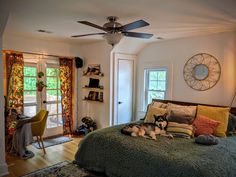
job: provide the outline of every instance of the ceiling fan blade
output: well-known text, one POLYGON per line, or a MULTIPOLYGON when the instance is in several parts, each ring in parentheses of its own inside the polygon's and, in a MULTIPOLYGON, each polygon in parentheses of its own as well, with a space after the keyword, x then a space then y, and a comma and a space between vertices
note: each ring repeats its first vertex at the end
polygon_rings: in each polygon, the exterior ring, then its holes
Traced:
POLYGON ((127 31, 132 30, 138 28, 145 27, 143 26, 147 26, 150 24, 143 20, 139 20, 134 22, 133 22, 125 25, 121 27, 120 27, 122 31, 127 31))
POLYGON ((76 21, 79 23, 93 27, 104 31, 108 31, 106 29, 101 26, 97 25, 87 21, 76 21))
POLYGON ((70 36, 75 38, 78 37, 90 36, 95 35, 103 35, 107 33, 94 33, 90 34, 78 35, 70 36))
POLYGON ((145 33, 131 32, 121 32, 126 36, 130 37, 143 38, 148 39, 152 37, 153 35, 154 34, 145 33))

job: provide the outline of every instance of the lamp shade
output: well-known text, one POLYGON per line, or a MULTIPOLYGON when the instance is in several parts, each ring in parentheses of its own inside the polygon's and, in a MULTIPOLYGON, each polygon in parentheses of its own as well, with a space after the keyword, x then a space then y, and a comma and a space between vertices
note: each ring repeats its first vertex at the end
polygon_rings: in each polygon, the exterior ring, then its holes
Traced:
POLYGON ((120 42, 120 41, 123 36, 123 34, 121 33, 107 33, 105 34, 104 34, 103 38, 106 39, 107 43, 113 46, 120 42))

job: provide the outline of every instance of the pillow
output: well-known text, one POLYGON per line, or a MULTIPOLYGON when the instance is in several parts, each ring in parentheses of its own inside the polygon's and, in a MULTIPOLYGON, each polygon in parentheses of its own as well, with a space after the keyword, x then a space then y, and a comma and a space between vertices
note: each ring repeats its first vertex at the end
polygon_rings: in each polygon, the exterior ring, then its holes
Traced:
POLYGON ((181 124, 174 122, 168 122, 167 132, 171 134, 175 137, 190 138, 192 137, 194 133, 193 134, 194 129, 192 125, 185 124, 181 124))
POLYGON ((186 114, 180 110, 178 109, 171 109, 169 115, 167 117, 168 121, 187 124, 192 124, 194 120, 194 119, 195 118, 190 115, 186 114))
POLYGON ((216 121, 205 116, 199 115, 198 115, 193 123, 193 125, 196 129, 195 132, 195 136, 202 135, 213 135, 214 132, 219 125, 221 123, 218 121, 216 121))
POLYGON ((167 113, 167 110, 162 108, 158 108, 151 105, 149 105, 148 108, 144 121, 146 123, 153 123, 155 122, 154 115, 159 116, 159 115, 163 115, 167 113))
POLYGON ((215 145, 219 143, 219 139, 216 137, 212 135, 202 135, 198 136, 195 140, 195 143, 206 145, 215 145))
POLYGON ((227 134, 228 135, 232 135, 235 130, 236 124, 236 116, 232 115, 234 114, 229 113, 228 123, 227 134))
POLYGON ((168 114, 170 114, 170 111, 172 110, 176 111, 177 109, 179 114, 180 112, 182 115, 194 117, 195 119, 197 107, 195 106, 184 106, 171 103, 168 103, 168 108, 167 106, 168 114))
POLYGON ((198 108, 197 115, 203 115, 208 117, 209 118, 220 122, 220 124, 215 130, 213 134, 213 135, 221 137, 226 137, 226 134, 228 122, 229 112, 229 108, 215 107, 206 106, 198 105, 198 108))
POLYGON ((165 103, 157 102, 153 101, 155 102, 152 102, 152 106, 159 108, 167 109, 167 104, 165 103))

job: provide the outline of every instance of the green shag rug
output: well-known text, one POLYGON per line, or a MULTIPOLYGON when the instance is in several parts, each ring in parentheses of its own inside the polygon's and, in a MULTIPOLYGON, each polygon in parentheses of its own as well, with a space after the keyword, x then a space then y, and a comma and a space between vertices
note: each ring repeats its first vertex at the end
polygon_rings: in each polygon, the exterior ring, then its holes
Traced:
POLYGON ((23 176, 24 177, 106 177, 105 175, 87 171, 87 170, 80 168, 78 165, 68 161, 64 161, 48 167, 35 171, 23 176))

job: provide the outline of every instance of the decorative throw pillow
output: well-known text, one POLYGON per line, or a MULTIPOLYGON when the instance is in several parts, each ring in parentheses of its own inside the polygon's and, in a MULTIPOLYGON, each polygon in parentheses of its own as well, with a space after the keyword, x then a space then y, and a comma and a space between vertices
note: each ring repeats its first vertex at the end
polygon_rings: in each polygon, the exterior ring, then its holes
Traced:
POLYGON ((167 104, 165 103, 157 102, 153 101, 155 102, 152 102, 152 106, 159 108, 167 109, 167 104))
POLYGON ((144 121, 146 123, 154 123, 155 119, 154 120, 154 115, 159 116, 159 115, 163 115, 167 113, 167 110, 162 108, 158 108, 151 105, 149 105, 148 108, 144 121))
POLYGON ((236 116, 232 115, 234 114, 229 113, 228 123, 227 134, 228 135, 232 135, 235 130, 236 126, 236 116))
POLYGON ((218 121, 213 120, 205 116, 199 115, 198 115, 195 120, 194 119, 193 125, 196 129, 195 130, 195 136, 204 135, 213 135, 214 132, 217 127, 219 126, 220 122, 218 121))
POLYGON ((216 137, 212 135, 201 135, 199 136, 195 139, 195 143, 206 145, 215 145, 219 143, 219 138, 216 137))
POLYGON ((192 124, 195 118, 196 117, 192 117, 191 115, 185 113, 184 111, 174 108, 175 109, 171 109, 169 115, 167 117, 168 121, 187 124, 192 124))
POLYGON ((220 122, 220 124, 215 130, 213 134, 213 135, 221 137, 226 137, 226 133, 228 124, 229 110, 229 108, 215 107, 206 106, 198 105, 197 117, 199 115, 203 115, 208 117, 209 118, 220 122))
POLYGON ((174 122, 168 122, 167 132, 171 134, 175 137, 187 138, 191 138, 194 134, 194 127, 191 125, 185 124, 181 124, 174 122))
POLYGON ((168 108, 167 106, 168 114, 170 114, 170 111, 172 110, 176 111, 177 109, 179 114, 180 113, 183 115, 193 117, 195 118, 196 114, 197 107, 195 106, 184 106, 171 103, 168 103, 168 108))

